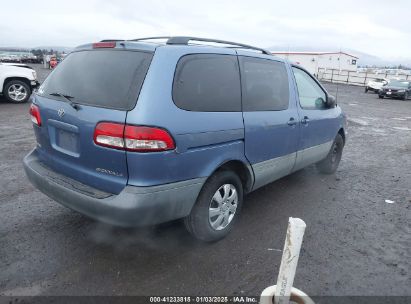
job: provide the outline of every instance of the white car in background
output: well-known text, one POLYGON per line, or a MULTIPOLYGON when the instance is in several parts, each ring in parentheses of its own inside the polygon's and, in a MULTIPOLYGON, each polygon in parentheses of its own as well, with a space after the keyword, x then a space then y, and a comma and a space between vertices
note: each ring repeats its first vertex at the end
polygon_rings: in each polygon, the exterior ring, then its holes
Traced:
POLYGON ((4 63, 0 63, 0 93, 9 101, 13 103, 25 103, 29 98, 34 88, 38 87, 39 83, 37 80, 37 76, 35 70, 30 67, 30 66, 22 64, 4 63))
POLYGON ((382 87, 383 86, 389 83, 389 80, 387 79, 381 78, 377 78, 373 80, 370 80, 365 87, 365 93, 367 93, 368 91, 372 91, 377 94, 382 87))

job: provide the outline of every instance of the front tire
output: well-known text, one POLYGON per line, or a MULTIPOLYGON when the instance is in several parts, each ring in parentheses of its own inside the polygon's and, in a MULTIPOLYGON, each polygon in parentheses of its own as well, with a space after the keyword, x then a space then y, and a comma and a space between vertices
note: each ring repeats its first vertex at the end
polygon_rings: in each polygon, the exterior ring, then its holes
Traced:
POLYGON ((29 86, 24 81, 16 80, 10 80, 5 84, 4 88, 3 93, 8 101, 14 103, 26 103, 29 98, 31 94, 31 90, 29 86))
POLYGON ((369 92, 368 91, 368 87, 365 87, 365 93, 369 92))
POLYGON ((233 171, 218 171, 210 177, 203 187, 189 216, 185 218, 184 222, 187 229, 195 238, 207 242, 213 242, 224 238, 232 229, 239 215, 242 206, 243 198, 243 187, 240 179, 233 171))
POLYGON ((325 159, 317 163, 316 165, 319 171, 324 174, 331 174, 335 173, 339 165, 342 155, 342 153, 344 145, 344 141, 341 135, 337 133, 337 135, 332 146, 330 151, 325 159))
POLYGON ((384 95, 379 95, 379 99, 383 99, 384 97, 384 95))

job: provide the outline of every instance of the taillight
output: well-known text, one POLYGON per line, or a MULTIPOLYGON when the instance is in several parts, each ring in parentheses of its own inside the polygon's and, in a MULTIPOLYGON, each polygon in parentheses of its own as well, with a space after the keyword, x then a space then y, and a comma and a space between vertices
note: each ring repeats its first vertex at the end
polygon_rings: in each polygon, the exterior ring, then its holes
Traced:
POLYGON ((124 141, 123 137, 124 131, 124 125, 115 123, 101 122, 103 123, 98 123, 94 131, 94 142, 99 145, 112 148, 120 149, 124 149, 124 141))
POLYGON ((162 129, 150 127, 126 125, 124 134, 125 144, 126 149, 130 151, 148 152, 153 151, 162 151, 171 150, 175 149, 174 141, 170 134, 166 131, 162 129))
POLYGON ((116 42, 96 42, 98 43, 93 43, 93 48, 115 48, 116 46, 116 42))
POLYGON ((29 111, 31 117, 31 121, 38 126, 41 126, 41 121, 40 110, 38 106, 34 104, 31 104, 29 111))
POLYGON ((173 139, 167 131, 159 128, 151 127, 126 125, 114 123, 102 122, 97 125, 94 132, 94 142, 98 145, 123 150, 139 152, 150 152, 171 150, 175 149, 175 144, 173 139))

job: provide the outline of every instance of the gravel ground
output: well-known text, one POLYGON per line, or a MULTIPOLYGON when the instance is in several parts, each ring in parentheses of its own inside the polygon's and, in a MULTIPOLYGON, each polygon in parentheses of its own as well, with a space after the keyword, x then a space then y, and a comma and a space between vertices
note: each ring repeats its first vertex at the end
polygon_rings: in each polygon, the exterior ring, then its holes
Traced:
MULTIPOLYGON (((22 159, 35 145, 27 104, 15 105, 0 101, 0 137, 3 143, 0 147, 1 162, 0 193, 0 295, 20 296, 27 295, 259 295, 264 288, 275 283, 281 257, 288 217, 300 217, 306 221, 307 228, 294 286, 311 295, 411 295, 410 265, 411 145, 411 101, 379 100, 377 95, 364 93, 361 87, 339 85, 338 102, 348 115, 350 125, 348 140, 338 172, 334 176, 319 175, 313 165, 269 185, 247 196, 241 218, 233 232, 226 239, 214 244, 204 244, 194 241, 184 229, 180 221, 143 229, 121 229, 98 223, 59 205, 35 189, 26 179, 22 166, 22 159), (385 203, 388 198, 393 204, 385 203)), ((44 79, 48 72, 37 66, 39 78, 44 79)), ((331 93, 336 93, 336 85, 326 85, 331 93)))

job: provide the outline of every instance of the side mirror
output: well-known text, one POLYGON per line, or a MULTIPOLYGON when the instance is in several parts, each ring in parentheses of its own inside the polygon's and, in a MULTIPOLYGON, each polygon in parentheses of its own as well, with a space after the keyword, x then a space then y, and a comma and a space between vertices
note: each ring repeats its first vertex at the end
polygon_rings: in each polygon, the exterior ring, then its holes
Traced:
POLYGON ((326 102, 326 106, 329 108, 334 108, 336 105, 336 98, 332 95, 328 95, 327 98, 326 102))

